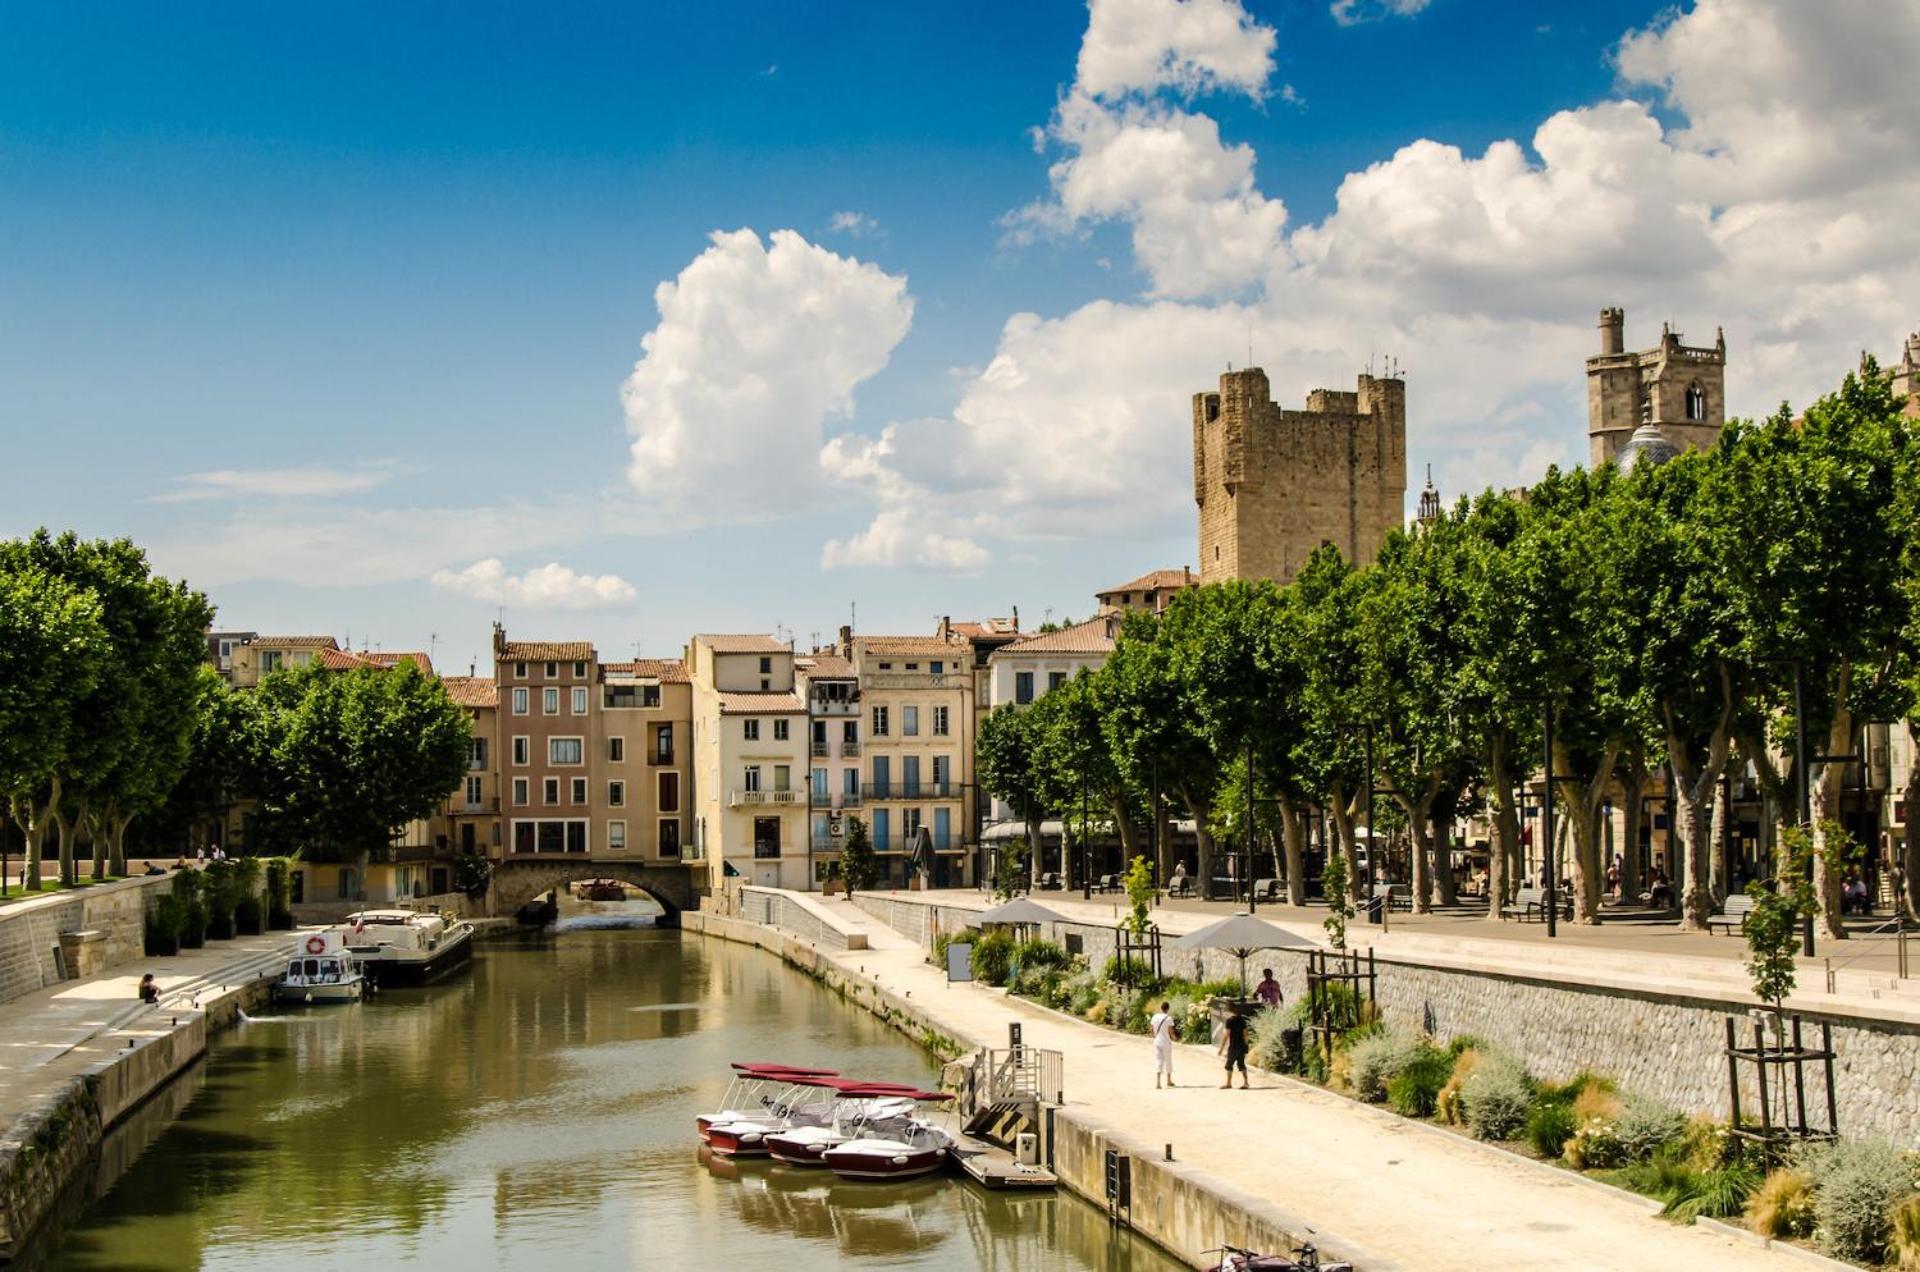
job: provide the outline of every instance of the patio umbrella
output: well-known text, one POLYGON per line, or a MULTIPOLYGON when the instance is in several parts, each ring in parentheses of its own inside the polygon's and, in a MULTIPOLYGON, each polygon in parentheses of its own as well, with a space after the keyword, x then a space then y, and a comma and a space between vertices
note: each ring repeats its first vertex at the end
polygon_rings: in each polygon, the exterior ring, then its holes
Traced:
POLYGON ((1229 952, 1239 959, 1242 994, 1246 995, 1246 963, 1251 954, 1261 949, 1304 950, 1318 949, 1316 943, 1245 912, 1241 912, 1171 941, 1172 948, 1195 950, 1217 949, 1229 952))
POLYGON ((985 924, 1032 925, 1068 921, 1065 916, 1023 897, 1009 901, 975 916, 974 922, 985 924))

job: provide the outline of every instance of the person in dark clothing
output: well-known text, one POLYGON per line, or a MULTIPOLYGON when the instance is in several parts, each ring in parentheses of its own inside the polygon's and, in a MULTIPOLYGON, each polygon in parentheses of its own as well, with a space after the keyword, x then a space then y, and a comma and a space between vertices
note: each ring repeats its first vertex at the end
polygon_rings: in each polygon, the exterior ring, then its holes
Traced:
POLYGON ((158 1004, 160 995, 157 983, 152 973, 145 973, 139 984, 138 991, 140 1000, 144 1003, 151 1004, 158 1004))
POLYGON ((1248 1022, 1236 1004, 1224 1024, 1219 1051, 1225 1056, 1226 1079, 1222 1085, 1222 1089, 1230 1089, 1232 1076, 1236 1066, 1241 1074, 1243 1090, 1250 1085, 1246 1063, 1248 1022))

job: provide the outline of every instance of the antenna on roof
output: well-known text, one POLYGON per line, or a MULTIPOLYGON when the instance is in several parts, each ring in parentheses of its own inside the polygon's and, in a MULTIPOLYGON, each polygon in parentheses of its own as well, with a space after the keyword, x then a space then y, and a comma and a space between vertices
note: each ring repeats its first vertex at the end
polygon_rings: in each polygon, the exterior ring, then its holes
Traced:
POLYGON ((436 633, 430 633, 429 642, 429 662, 433 662, 437 647, 438 637, 436 633))

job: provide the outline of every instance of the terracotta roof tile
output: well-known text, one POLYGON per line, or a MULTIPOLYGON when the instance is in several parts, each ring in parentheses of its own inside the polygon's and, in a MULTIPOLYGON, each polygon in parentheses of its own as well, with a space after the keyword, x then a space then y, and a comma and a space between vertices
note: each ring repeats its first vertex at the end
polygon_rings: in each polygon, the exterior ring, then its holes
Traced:
POLYGON ((723 692, 718 694, 721 714, 771 714, 804 713, 807 707, 796 693, 760 692, 723 692))
POLYGON ((854 638, 854 649, 856 658, 866 655, 885 657, 959 657, 965 652, 964 642, 932 636, 873 636, 854 638))
POLYGON ((1119 625, 1118 616, 1101 616, 1052 632, 1034 636, 1003 647, 997 654, 1052 653, 1109 653, 1113 650, 1119 625))
POLYGON ((683 662, 678 659, 643 659, 626 662, 602 664, 606 673, 656 679, 663 683, 690 683, 690 677, 683 662))
POLYGON ((768 635, 760 634, 697 634, 693 639, 707 645, 717 653, 782 653, 788 651, 788 646, 768 635))
POLYGON ((455 704, 465 708, 489 708, 498 706, 497 686, 493 680, 475 676, 453 676, 443 678, 443 683, 455 704))
POLYGON ((819 653, 798 658, 796 664, 813 679, 853 678, 856 674, 853 663, 837 653, 819 653))
POLYGON ((373 651, 362 651, 360 656, 372 665, 391 668, 402 662, 410 662, 425 674, 432 674, 433 669, 429 654, 419 651, 403 651, 395 652, 373 651))
POLYGON ((524 641, 508 641, 503 643, 501 658, 512 661, 584 661, 593 659, 593 649, 590 642, 581 641, 559 642, 524 641))
POLYGON ((1189 568, 1171 569, 1155 570, 1128 582, 1102 590, 1098 595, 1105 596, 1116 593, 1137 592, 1147 592, 1172 588, 1177 589, 1196 584, 1189 568))
POLYGON ((302 635, 291 636, 254 636, 245 643, 251 646, 293 648, 328 649, 338 649, 338 642, 332 636, 302 635))
POLYGON ((347 670, 370 665, 356 653, 329 648, 321 648, 318 653, 318 662, 321 667, 328 670, 347 670))
POLYGON ((972 621, 953 622, 949 629, 956 635, 970 640, 979 639, 995 639, 1012 640, 1021 638, 1021 633, 1011 627, 1007 620, 1002 619, 985 623, 972 621))

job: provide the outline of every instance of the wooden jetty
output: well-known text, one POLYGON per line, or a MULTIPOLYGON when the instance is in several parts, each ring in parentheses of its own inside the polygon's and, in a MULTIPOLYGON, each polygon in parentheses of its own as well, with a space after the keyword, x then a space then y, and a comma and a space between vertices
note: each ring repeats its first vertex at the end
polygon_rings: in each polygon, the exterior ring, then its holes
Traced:
POLYGON ((969 1135, 958 1136, 951 1152, 952 1159, 967 1176, 986 1188, 1000 1190, 1050 1189, 1057 1186, 1058 1180, 1054 1173, 1043 1166, 1028 1166, 1018 1163, 1009 1150, 969 1135))

